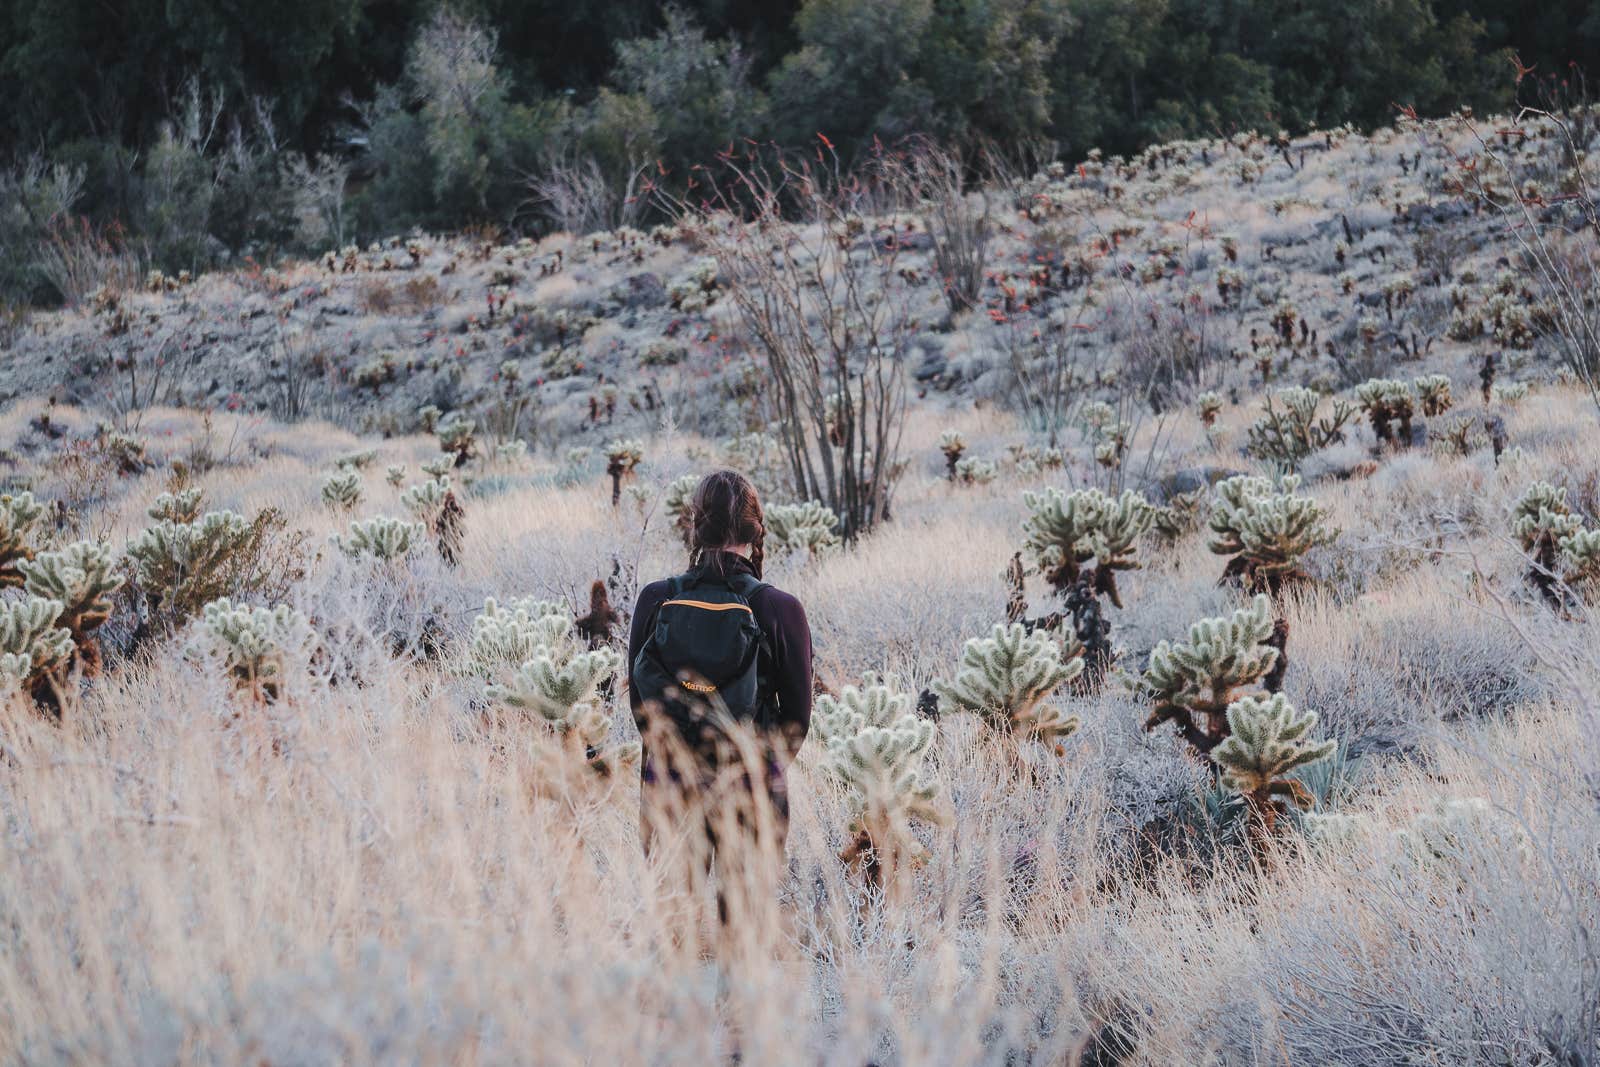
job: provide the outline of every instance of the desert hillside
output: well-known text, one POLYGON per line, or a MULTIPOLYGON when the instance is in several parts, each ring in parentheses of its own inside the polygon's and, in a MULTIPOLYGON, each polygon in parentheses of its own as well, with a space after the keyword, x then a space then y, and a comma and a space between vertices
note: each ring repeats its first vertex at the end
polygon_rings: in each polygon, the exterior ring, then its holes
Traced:
POLYGON ((827 190, 748 224, 688 207, 660 227, 514 241, 416 232, 279 266, 147 279, 11 325, 0 362, 0 681, 0 1060, 17 1063, 1588 1064, 1600 1056, 1600 837, 1594 769, 1600 762, 1600 370, 1593 341, 1594 210, 1588 113, 1402 120, 1391 129, 1183 141, 951 192, 934 171, 827 190), (642 584, 683 569, 686 493, 716 465, 745 471, 767 502, 766 578, 802 601, 815 638, 818 708, 790 779, 792 826, 778 884, 724 879, 743 921, 700 943, 681 894, 639 847, 637 737, 619 675, 629 613, 642 584))

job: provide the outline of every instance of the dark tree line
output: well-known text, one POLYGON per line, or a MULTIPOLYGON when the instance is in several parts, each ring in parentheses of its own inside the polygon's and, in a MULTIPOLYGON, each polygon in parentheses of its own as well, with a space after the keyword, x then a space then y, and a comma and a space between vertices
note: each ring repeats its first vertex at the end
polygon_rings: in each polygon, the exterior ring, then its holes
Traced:
MULTIPOLYGON (((822 133, 848 159, 909 133, 1077 158, 1091 147, 1123 153, 1158 140, 1233 131, 1387 122, 1400 105, 1431 115, 1465 105, 1487 110, 1511 104, 1513 53, 1544 78, 1592 64, 1600 44, 1600 4, 1498 0, 784 0, 768 3, 692 0, 668 7, 646 0, 272 0, 0 0, 0 195, 0 239, 25 251, 49 239, 51 222, 67 215, 139 248, 145 261, 171 271, 403 231, 487 223, 514 230, 638 221, 628 182, 647 169, 669 182, 739 137, 805 145, 822 133)), ((13 255, 0 284, 12 298, 53 299, 51 282, 13 255)))

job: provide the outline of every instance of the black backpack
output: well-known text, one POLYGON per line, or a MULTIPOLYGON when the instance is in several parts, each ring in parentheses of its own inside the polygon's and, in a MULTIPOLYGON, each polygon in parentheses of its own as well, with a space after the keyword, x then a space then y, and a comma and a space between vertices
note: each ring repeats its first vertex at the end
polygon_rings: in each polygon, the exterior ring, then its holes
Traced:
POLYGON ((744 572, 721 576, 692 571, 672 580, 667 597, 657 608, 649 632, 632 665, 632 684, 641 700, 656 703, 690 741, 698 739, 713 707, 724 710, 734 721, 766 726, 771 718, 765 671, 772 654, 748 602, 766 584, 744 572))

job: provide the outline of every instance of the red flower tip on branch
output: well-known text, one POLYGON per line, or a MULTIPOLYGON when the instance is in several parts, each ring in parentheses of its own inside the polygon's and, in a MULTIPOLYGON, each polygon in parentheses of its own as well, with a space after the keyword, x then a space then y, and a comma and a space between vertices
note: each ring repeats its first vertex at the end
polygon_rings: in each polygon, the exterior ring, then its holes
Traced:
POLYGON ((1522 61, 1519 54, 1513 53, 1511 60, 1515 70, 1516 74, 1514 85, 1520 85, 1524 78, 1535 71, 1537 64, 1529 66, 1525 66, 1522 61))
POLYGON ((824 134, 819 131, 817 134, 818 139, 830 150, 834 150, 834 145, 824 134))

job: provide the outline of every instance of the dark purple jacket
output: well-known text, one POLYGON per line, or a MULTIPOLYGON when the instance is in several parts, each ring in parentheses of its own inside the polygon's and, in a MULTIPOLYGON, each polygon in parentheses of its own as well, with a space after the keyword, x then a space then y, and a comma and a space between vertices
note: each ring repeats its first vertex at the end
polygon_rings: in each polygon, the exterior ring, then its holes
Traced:
MULTIPOLYGON (((773 738, 780 767, 788 762, 804 740, 808 729, 812 706, 812 639, 804 609, 796 597, 767 585, 750 596, 751 611, 773 654, 765 675, 769 679, 777 705, 777 737, 773 738)), ((642 702, 633 685, 632 666, 649 634, 658 608, 670 595, 670 579, 650 583, 641 590, 631 622, 628 652, 630 705, 637 722, 642 702)), ((714 573, 753 573, 751 562, 734 553, 710 553, 702 565, 714 573)))

